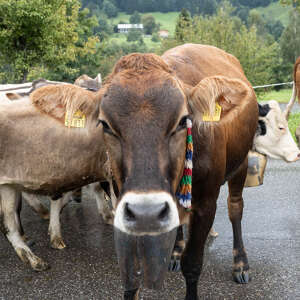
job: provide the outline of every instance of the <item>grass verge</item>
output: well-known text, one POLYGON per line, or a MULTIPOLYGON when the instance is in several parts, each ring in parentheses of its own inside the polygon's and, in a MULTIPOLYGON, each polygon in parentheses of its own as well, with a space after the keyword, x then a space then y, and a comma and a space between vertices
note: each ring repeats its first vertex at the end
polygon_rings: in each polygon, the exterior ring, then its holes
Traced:
POLYGON ((278 101, 280 103, 288 103, 292 94, 292 89, 282 89, 278 91, 273 90, 266 92, 262 92, 257 95, 258 102, 263 101, 275 100, 278 101))
POLYGON ((290 115, 288 122, 289 128, 292 134, 295 141, 296 141, 295 134, 296 129, 300 124, 300 113, 294 113, 290 115))

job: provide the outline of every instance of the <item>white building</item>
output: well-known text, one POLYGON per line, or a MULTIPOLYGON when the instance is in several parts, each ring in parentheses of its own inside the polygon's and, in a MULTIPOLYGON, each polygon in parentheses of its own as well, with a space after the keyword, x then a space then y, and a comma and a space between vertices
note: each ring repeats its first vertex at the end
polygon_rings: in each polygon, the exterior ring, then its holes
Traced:
POLYGON ((118 24, 118 32, 121 33, 127 33, 131 30, 133 29, 137 29, 143 31, 143 24, 118 24))

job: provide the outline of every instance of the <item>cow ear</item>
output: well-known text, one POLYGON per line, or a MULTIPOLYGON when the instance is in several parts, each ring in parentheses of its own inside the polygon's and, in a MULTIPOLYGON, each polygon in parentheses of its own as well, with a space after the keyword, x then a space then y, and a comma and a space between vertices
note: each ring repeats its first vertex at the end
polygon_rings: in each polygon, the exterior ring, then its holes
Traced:
POLYGON ((209 115, 210 117, 214 117, 217 102, 221 107, 221 118, 232 111, 235 107, 239 106, 244 102, 240 100, 245 99, 249 97, 256 97, 252 88, 242 81, 238 79, 232 79, 222 76, 214 76, 212 77, 208 77, 202 80, 192 89, 188 98, 190 107, 194 116, 194 120, 201 122, 203 119, 203 114, 209 115))
POLYGON ((6 97, 10 100, 12 101, 22 99, 20 98, 24 98, 20 95, 15 93, 6 93, 6 97))
POLYGON ((49 85, 38 89, 31 94, 30 98, 34 106, 42 112, 47 114, 52 117, 64 123, 66 113, 68 112, 68 117, 71 119, 75 113, 79 110, 86 115, 88 115, 95 109, 96 105, 96 94, 71 84, 67 84, 63 85, 49 85))

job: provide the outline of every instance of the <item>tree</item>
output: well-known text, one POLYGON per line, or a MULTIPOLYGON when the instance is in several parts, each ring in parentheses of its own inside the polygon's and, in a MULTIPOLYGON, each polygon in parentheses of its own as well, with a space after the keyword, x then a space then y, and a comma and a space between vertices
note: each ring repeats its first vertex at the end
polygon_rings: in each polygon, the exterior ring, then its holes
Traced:
POLYGON ((267 22, 266 27, 270 33, 274 36, 275 40, 278 41, 282 34, 284 29, 284 27, 280 20, 275 21, 271 20, 267 22))
POLYGON ((131 24, 140 24, 141 22, 141 16, 137 11, 133 11, 135 12, 131 15, 129 20, 131 24))
POLYGON ((248 80, 254 85, 262 84, 275 81, 274 70, 281 62, 278 55, 279 47, 276 42, 269 44, 262 39, 259 39, 255 27, 247 28, 238 17, 233 18, 231 17, 233 9, 226 1, 218 10, 216 15, 210 16, 197 16, 193 18, 193 25, 184 29, 183 41, 180 36, 176 40, 168 39, 163 41, 161 51, 162 52, 183 42, 189 43, 195 43, 212 45, 222 49, 232 54, 238 58, 242 65, 248 80))
POLYGON ((295 8, 299 10, 300 10, 300 0, 280 0, 280 3, 284 5, 291 5, 295 8))
POLYGON ((142 18, 142 23, 144 27, 144 30, 145 34, 151 35, 155 30, 157 27, 154 17, 152 15, 148 14, 149 15, 144 15, 142 18))
POLYGON ((137 29, 132 29, 128 32, 127 36, 127 40, 128 42, 137 41, 141 39, 142 38, 142 34, 141 30, 137 29))
POLYGON ((289 23, 288 25, 283 32, 280 41, 281 52, 285 63, 293 65, 298 56, 300 56, 300 16, 296 9, 295 9, 291 12, 290 17, 289 23))
POLYGON ((103 4, 102 5, 103 12, 110 18, 116 17, 118 14, 118 10, 114 4, 108 0, 104 0, 103 4))
POLYGON ((68 66, 69 63, 76 60, 78 56, 84 55, 95 51, 95 45, 98 40, 96 37, 81 39, 87 32, 80 32, 79 27, 79 21, 80 15, 79 10, 80 6, 78 0, 35 0, 33 5, 33 0, 0 0, 0 61, 2 73, 2 80, 21 81, 25 82, 30 71, 36 69, 49 69, 53 70, 57 67, 67 73, 71 74, 77 71, 68 66))
POLYGON ((183 8, 180 13, 177 20, 176 24, 175 33, 175 38, 180 41, 184 41, 185 32, 190 29, 192 24, 192 20, 189 12, 184 8, 183 8))

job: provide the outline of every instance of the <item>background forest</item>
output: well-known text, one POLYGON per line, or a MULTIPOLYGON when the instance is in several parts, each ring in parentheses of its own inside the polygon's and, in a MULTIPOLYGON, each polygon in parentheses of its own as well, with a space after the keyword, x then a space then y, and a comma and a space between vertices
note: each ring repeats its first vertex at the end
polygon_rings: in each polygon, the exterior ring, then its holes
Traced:
POLYGON ((160 54, 172 47, 189 42, 215 45, 236 56, 240 61, 250 82, 254 85, 291 81, 293 65, 300 52, 300 34, 299 1, 249 0, 232 0, 228 1, 214 0, 49 0, 0 0, 0 83, 24 82, 42 77, 52 80, 72 81, 81 74, 85 73, 92 77, 99 73, 104 77, 110 72, 116 60, 123 55, 133 52, 154 52, 160 54), (132 30, 127 34, 118 33, 118 23, 144 24, 144 31, 132 30), (168 32, 168 38, 160 38, 160 29, 168 32))

